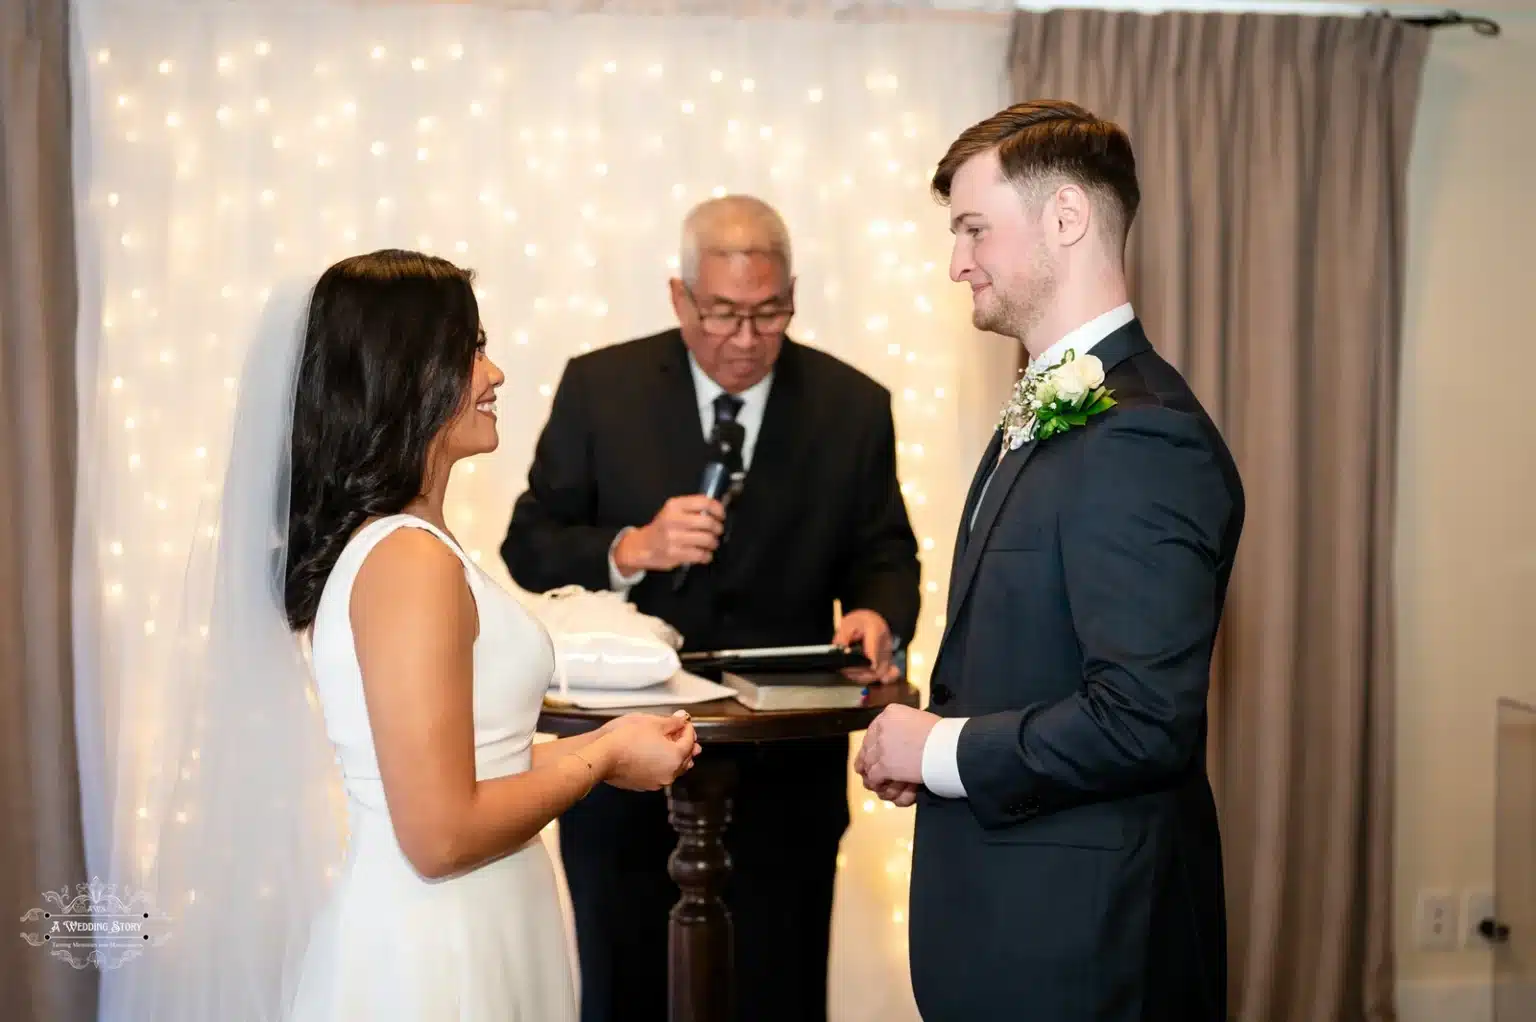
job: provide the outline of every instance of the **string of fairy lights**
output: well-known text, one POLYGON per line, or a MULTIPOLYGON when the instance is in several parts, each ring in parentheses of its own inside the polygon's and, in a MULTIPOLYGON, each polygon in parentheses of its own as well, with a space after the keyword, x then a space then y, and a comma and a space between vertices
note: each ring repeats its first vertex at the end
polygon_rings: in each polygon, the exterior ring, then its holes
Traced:
MULTIPOLYGON (((450 489, 449 524, 476 560, 506 582, 497 551, 563 363, 572 355, 671 325, 665 278, 676 269, 678 227, 687 208, 709 195, 750 191, 777 205, 793 232, 799 313, 790 334, 859 366, 892 390, 902 486, 922 549, 925 609, 908 668, 921 687, 942 629, 951 539, 977 448, 958 428, 959 363, 969 342, 968 298, 947 279, 948 225, 926 190, 933 163, 956 132, 997 105, 995 75, 956 73, 964 53, 991 62, 1003 46, 989 27, 768 22, 748 27, 687 18, 561 20, 461 9, 419 12, 318 9, 301 17, 229 5, 179 21, 159 7, 96 11, 83 26, 90 176, 79 202, 98 255, 100 321, 84 330, 95 351, 95 398, 81 452, 99 494, 89 535, 97 537, 100 684, 152 699, 157 673, 174 653, 179 583, 201 499, 218 494, 244 346, 269 288, 285 276, 315 276, 337 257, 386 245, 421 248, 474 268, 492 355, 508 374, 500 396, 501 450, 461 466, 450 489)), ((903 969, 910 814, 885 810, 850 779, 856 821, 844 843, 838 910, 862 930, 878 919, 889 935, 873 951, 840 944, 839 956, 877 955, 868 968, 903 969)), ((161 737, 154 719, 132 729, 147 751, 161 737)), ((149 778, 129 769, 129 790, 148 790, 149 778)), ((132 813, 150 834, 152 806, 132 813)))

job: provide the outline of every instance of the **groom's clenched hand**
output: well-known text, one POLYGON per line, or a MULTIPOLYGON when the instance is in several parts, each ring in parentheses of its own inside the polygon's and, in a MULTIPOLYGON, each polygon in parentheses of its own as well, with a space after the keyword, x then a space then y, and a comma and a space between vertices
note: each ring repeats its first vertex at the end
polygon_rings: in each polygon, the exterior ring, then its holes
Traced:
POLYGON ((883 800, 891 803, 897 807, 904 808, 915 804, 919 785, 892 781, 880 786, 871 788, 866 781, 866 787, 883 800))
POLYGON ((869 789, 882 797, 900 804, 910 804, 915 797, 915 788, 922 783, 922 763, 924 747, 930 732, 939 719, 937 715, 902 705, 894 705, 886 707, 868 728, 854 766, 869 789), (892 785, 912 787, 909 793, 892 785))

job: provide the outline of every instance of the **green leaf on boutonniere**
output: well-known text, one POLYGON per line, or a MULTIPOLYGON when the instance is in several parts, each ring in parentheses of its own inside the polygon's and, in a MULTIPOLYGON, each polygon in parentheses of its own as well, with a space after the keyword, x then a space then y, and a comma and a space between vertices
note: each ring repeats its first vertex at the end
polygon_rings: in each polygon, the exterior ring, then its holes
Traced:
POLYGON ((1084 410, 1086 414, 1093 415, 1106 411, 1116 403, 1106 390, 1101 388, 1090 396, 1087 406, 1084 410))
POLYGON ((1107 388, 1100 386, 1074 400, 1067 400, 1055 395, 1045 395, 1052 399, 1045 401, 1036 411, 1033 438, 1041 442, 1075 428, 1085 426, 1090 417, 1108 410, 1116 404, 1107 388))

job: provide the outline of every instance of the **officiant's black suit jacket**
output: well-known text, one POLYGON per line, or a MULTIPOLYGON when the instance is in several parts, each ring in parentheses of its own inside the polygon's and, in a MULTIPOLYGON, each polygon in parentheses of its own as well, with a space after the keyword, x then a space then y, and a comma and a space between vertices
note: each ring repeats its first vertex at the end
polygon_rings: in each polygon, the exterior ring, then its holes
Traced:
MULTIPOLYGON (((879 611, 899 639, 911 640, 920 606, 917 548, 898 483, 890 394, 885 388, 832 356, 785 339, 742 492, 729 510, 727 535, 712 564, 693 567, 680 593, 671 572, 648 574, 630 593, 635 606, 678 627, 686 650, 826 643, 833 636, 833 603, 879 611)), ((558 388, 501 553, 515 581, 532 592, 569 584, 608 589, 608 548, 621 528, 647 524, 670 497, 697 492, 708 452, 682 334, 675 329, 588 353, 570 361, 558 388)), ((808 1022, 825 1017, 827 951, 838 843, 847 824, 847 738, 704 751, 737 758, 740 780, 727 841, 734 867, 728 897, 735 929, 738 1018, 808 1022)), ((636 794, 601 786, 561 820, 562 851, 576 916, 584 1022, 665 1020, 667 914, 678 894, 665 869, 675 840, 661 793, 636 794)))
POLYGON ((926 1022, 1019 1019, 1046 1022, 1225 1022, 1225 929, 1220 840, 1204 758, 1209 668, 1245 511, 1239 473, 1218 431, 1178 373, 1155 353, 1135 320, 1094 347, 1118 405, 1080 427, 1007 453, 981 499, 973 531, 965 528, 1002 443, 995 435, 970 492, 955 553, 946 631, 932 675, 931 710, 967 718, 956 757, 967 798, 946 799, 920 791, 914 846, 910 945, 915 993, 926 1022))
MULTIPOLYGON (((833 632, 832 602, 879 611, 897 636, 912 637, 919 606, 917 547, 899 487, 889 391, 830 355, 785 339, 743 491, 730 508, 728 536, 712 565, 692 568, 684 589, 674 592, 674 572, 650 573, 630 593, 640 611, 666 619, 682 632, 686 650, 829 642, 833 632)), ((568 363, 530 469, 528 490, 517 501, 503 552, 515 581, 534 592, 574 583, 596 591, 609 588, 608 548, 621 527, 646 525, 670 497, 698 492, 707 451, 686 350, 678 329, 587 353, 568 363)))

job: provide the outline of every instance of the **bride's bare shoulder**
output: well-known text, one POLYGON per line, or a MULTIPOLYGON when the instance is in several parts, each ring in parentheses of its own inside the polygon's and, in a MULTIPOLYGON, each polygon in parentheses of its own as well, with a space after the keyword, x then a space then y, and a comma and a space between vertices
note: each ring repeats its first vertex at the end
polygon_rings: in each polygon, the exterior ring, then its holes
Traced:
POLYGON ((400 616, 418 615, 423 611, 451 612, 455 605, 473 603, 460 559, 444 541, 426 529, 402 525, 380 539, 367 554, 359 568, 352 592, 351 609, 355 627, 366 623, 366 619, 390 620, 400 616))
POLYGON ((361 564, 351 593, 350 616, 353 644, 378 748, 402 749, 401 730, 417 726, 421 720, 454 718, 456 729, 472 731, 473 650, 479 627, 477 608, 461 561, 441 538, 421 527, 400 526, 377 540, 361 564))

